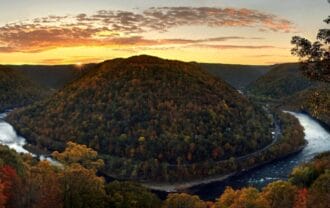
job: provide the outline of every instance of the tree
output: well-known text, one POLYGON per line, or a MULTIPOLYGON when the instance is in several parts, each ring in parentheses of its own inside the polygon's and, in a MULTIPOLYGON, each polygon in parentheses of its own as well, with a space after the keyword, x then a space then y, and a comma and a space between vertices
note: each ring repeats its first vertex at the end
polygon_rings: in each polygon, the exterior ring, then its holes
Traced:
MULTIPOLYGON (((301 68, 304 74, 308 77, 312 79, 328 82, 330 82, 330 29, 320 29, 317 35, 317 40, 313 43, 307 39, 298 36, 294 36, 291 41, 291 43, 296 46, 291 50, 292 54, 298 56, 301 61, 301 68)), ((330 24, 330 16, 323 21, 327 24, 330 24)))
POLYGON ((314 168, 307 166, 302 166, 295 167, 290 175, 289 181, 293 184, 299 187, 309 187, 318 176, 317 172, 314 168))
POLYGON ((305 188, 298 190, 295 201, 293 208, 307 208, 307 202, 308 190, 305 188))
POLYGON ((60 176, 60 180, 62 185, 63 194, 63 198, 64 208, 69 208, 73 207, 78 208, 104 208, 105 196, 104 178, 96 176, 94 170, 89 170, 78 164, 73 164, 66 167, 63 171, 60 176))
POLYGON ((12 166, 6 165, 1 168, 0 169, 0 180, 3 187, 2 188, 2 192, 6 200, 5 208, 6 207, 10 207, 8 208, 15 207, 16 207, 18 196, 16 195, 20 194, 17 192, 22 188, 20 187, 19 186, 19 179, 17 175, 16 170, 11 167, 12 166))
POLYGON ((5 187, 4 182, 3 184, 0 180, 0 208, 5 208, 5 206, 7 198, 5 195, 4 191, 5 187))
POLYGON ((48 161, 41 161, 34 166, 30 167, 30 170, 28 174, 29 180, 28 179, 29 185, 29 192, 31 200, 32 200, 33 208, 54 208, 63 207, 62 196, 62 192, 60 184, 59 176, 58 172, 55 167, 51 165, 48 161))
POLYGON ((106 186, 107 200, 106 198, 107 203, 106 207, 123 208, 159 208, 161 203, 159 198, 148 190, 140 185, 134 183, 128 182, 122 182, 114 181, 106 186))
POLYGON ((256 189, 251 187, 247 188, 245 188, 236 191, 229 187, 225 189, 225 191, 217 201, 214 207, 215 208, 268 208, 270 207, 266 199, 261 196, 259 191, 256 189))
POLYGON ((68 142, 67 145, 66 149, 61 154, 57 151, 53 152, 52 155, 55 159, 66 165, 79 164, 88 169, 92 169, 92 170, 96 171, 103 167, 104 165, 104 161, 98 158, 97 152, 90 148, 89 148, 85 145, 75 144, 77 143, 72 142, 68 142))
POLYGON ((167 198, 164 203, 163 208, 206 208, 207 206, 208 205, 197 196, 193 196, 185 193, 180 193, 182 194, 169 194, 167 198))
POLYGON ((263 190, 261 195, 267 200, 271 208, 279 208, 277 207, 286 208, 292 208, 295 199, 297 188, 293 185, 288 182, 284 181, 277 181, 267 185, 263 190))
POLYGON ((330 204, 330 172, 325 172, 327 173, 323 174, 317 178, 311 187, 308 197, 308 208, 329 208, 330 204))
POLYGON ((72 142, 68 142, 67 147, 62 153, 56 152, 58 151, 52 153, 52 156, 63 164, 62 170, 60 176, 60 182, 62 186, 63 196, 63 203, 65 208, 69 208, 73 207, 78 208, 99 208, 104 207, 105 201, 105 182, 103 177, 98 177, 96 174, 97 170, 101 168, 104 164, 103 160, 99 159, 96 151, 84 145, 77 144, 72 142))

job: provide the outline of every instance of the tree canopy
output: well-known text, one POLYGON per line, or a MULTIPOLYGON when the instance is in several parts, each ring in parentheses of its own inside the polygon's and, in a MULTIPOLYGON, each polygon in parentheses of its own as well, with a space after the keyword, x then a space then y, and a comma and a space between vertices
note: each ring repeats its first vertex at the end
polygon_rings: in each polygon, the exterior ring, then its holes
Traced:
MULTIPOLYGON (((292 38, 291 43, 296 46, 291 50, 292 54, 298 56, 301 61, 301 68, 304 74, 310 78, 313 79, 328 82, 330 82, 330 29, 320 29, 316 37, 317 41, 313 42, 303 37, 295 36, 292 38)), ((323 21, 329 25, 330 23, 330 16, 323 21)))

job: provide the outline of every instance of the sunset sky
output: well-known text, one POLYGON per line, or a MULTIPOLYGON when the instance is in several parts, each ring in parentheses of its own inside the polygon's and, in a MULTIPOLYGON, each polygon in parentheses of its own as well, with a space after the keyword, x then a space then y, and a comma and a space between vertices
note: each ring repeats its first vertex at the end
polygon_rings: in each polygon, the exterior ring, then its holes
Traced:
POLYGON ((313 39, 318 29, 327 26, 321 21, 330 14, 330 4, 325 0, 176 0, 86 0, 0 0, 0 64, 58 64, 98 62, 108 59, 143 54, 155 55, 164 58, 203 62, 246 64, 271 64, 285 62, 293 62, 298 59, 290 55, 290 41, 292 36, 298 35, 313 39))

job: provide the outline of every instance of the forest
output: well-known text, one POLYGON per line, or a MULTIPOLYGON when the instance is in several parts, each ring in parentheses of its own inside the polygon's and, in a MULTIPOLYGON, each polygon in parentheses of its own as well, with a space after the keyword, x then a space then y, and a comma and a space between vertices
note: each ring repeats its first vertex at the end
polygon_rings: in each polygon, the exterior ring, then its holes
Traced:
MULTIPOLYGON (((149 177, 148 170, 153 166, 161 166, 165 167, 173 165, 211 163, 245 155, 262 148, 272 142, 271 134, 272 124, 269 115, 222 80, 212 76, 200 68, 199 64, 165 60, 148 56, 139 56, 126 59, 115 59, 100 64, 80 78, 69 84, 49 98, 12 112, 7 119, 29 143, 45 151, 63 150, 66 142, 73 141, 94 148, 105 160, 110 172, 121 170, 120 176, 140 176, 149 177), (121 166, 131 166, 135 166, 129 173, 117 167, 121 166)), ((169 178, 162 174, 160 178, 169 178)))
POLYGON ((53 157, 58 162, 41 161, 29 155, 19 154, 5 146, 0 146, 0 207, 31 208, 66 208, 70 207, 81 208, 91 207, 98 208, 108 207, 121 208, 236 208, 325 208, 330 202, 330 173, 330 152, 322 153, 309 162, 295 168, 290 175, 289 181, 276 181, 268 185, 261 190, 251 187, 244 187, 237 190, 227 187, 223 194, 213 201, 203 201, 197 196, 181 193, 172 193, 162 200, 149 190, 136 183, 120 181, 107 182, 96 173, 105 163, 97 157, 97 152, 87 146, 68 142, 64 152, 52 152, 53 157))
POLYGON ((20 107, 28 105, 37 100, 41 99, 46 92, 43 90, 36 84, 27 78, 23 76, 18 72, 4 66, 0 66, 0 112, 11 109, 15 107, 20 107))

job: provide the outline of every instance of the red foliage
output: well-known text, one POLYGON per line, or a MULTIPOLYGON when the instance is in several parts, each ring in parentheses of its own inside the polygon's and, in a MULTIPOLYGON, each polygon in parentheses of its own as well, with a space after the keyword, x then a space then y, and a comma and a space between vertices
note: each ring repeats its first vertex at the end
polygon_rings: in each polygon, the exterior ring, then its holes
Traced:
POLYGON ((6 205, 7 198, 4 194, 4 190, 5 186, 4 183, 0 183, 0 208, 5 208, 5 203, 6 205))
POLYGON ((11 200, 14 196, 15 190, 15 184, 17 184, 18 177, 15 169, 8 165, 6 165, 1 168, 0 169, 0 178, 2 187, 2 191, 0 188, 0 208, 1 208, 1 193, 3 196, 5 200, 6 198, 6 200, 4 203, 5 205, 6 201, 11 201, 11 200))
POLYGON ((308 190, 305 188, 298 190, 297 193, 295 201, 293 208, 306 208, 307 206, 307 202, 308 190))

